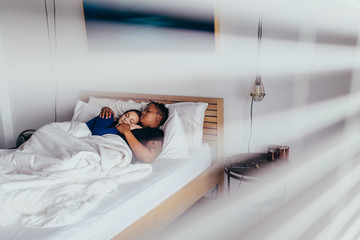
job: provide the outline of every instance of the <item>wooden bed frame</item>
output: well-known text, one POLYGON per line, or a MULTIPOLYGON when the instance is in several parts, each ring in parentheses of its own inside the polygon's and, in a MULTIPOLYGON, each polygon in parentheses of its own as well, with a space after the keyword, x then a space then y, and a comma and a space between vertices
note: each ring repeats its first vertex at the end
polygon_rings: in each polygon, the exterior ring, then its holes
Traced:
POLYGON ((132 100, 138 102, 148 102, 151 100, 163 103, 190 102, 204 102, 209 104, 206 110, 203 128, 203 141, 214 147, 216 152, 213 160, 214 164, 197 177, 135 222, 113 237, 114 240, 123 239, 138 239, 158 233, 183 213, 210 190, 217 186, 218 197, 222 196, 224 188, 224 179, 223 128, 224 119, 223 114, 223 98, 218 98, 179 96, 142 94, 124 93, 93 92, 82 92, 80 95, 81 100, 87 102, 90 96, 102 98, 108 98, 122 100, 132 100))

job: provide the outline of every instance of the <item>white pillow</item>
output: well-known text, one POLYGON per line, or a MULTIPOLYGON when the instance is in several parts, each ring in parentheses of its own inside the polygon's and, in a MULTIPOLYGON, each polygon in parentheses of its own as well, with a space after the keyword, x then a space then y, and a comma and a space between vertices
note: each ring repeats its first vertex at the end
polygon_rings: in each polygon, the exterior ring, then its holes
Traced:
POLYGON ((190 148, 196 148, 202 145, 203 132, 203 125, 205 114, 206 109, 209 103, 198 102, 200 103, 188 102, 179 102, 181 103, 167 104, 165 105, 169 110, 169 114, 173 113, 176 110, 183 124, 188 142, 190 148))
POLYGON ((99 109, 87 103, 78 100, 74 110, 74 115, 73 113, 72 121, 86 122, 99 115, 100 111, 99 109))
POLYGON ((119 117, 121 115, 126 111, 130 110, 131 109, 136 109, 140 111, 141 111, 141 104, 131 100, 126 101, 113 99, 101 98, 93 97, 91 96, 88 103, 100 109, 103 107, 110 107, 115 113, 115 117, 119 117))
POLYGON ((141 111, 144 111, 147 106, 149 103, 150 102, 141 102, 141 111))
POLYGON ((169 116, 167 120, 164 125, 160 127, 164 132, 164 137, 163 148, 158 158, 174 159, 175 158, 189 158, 189 148, 184 129, 183 125, 175 109, 169 116))

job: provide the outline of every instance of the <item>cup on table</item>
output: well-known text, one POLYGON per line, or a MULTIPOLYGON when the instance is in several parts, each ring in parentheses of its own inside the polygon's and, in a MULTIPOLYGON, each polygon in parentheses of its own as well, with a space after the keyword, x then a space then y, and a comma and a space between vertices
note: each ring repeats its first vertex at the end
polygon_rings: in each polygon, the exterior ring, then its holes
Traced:
POLYGON ((279 150, 277 145, 270 145, 268 148, 268 158, 266 158, 270 161, 274 161, 278 159, 279 157, 279 150))
POLYGON ((289 146, 279 146, 279 159, 282 160, 289 160, 289 146))

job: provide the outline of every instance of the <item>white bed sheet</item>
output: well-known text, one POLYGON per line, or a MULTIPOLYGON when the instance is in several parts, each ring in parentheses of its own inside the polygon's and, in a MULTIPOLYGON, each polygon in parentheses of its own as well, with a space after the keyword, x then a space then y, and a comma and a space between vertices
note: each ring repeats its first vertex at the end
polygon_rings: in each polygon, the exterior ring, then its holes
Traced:
POLYGON ((134 222, 169 196, 174 193, 193 179, 211 165, 211 159, 208 145, 204 144, 202 147, 191 151, 189 159, 175 159, 167 160, 159 159, 153 163, 153 170, 150 176, 136 182, 123 184, 119 186, 119 190, 111 194, 101 201, 100 205, 83 219, 79 222, 71 225, 57 228, 26 228, 18 224, 14 224, 4 227, 0 226, 0 233, 1 239, 8 240, 36 240, 41 239, 45 240, 84 239, 95 240, 109 239, 113 237, 118 233, 134 222))

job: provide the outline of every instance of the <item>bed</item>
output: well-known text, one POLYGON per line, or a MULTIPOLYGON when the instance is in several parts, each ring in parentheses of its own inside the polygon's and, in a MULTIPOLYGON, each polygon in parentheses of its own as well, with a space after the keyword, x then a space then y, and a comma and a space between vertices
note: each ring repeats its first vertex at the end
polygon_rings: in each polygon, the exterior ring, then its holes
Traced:
POLYGON ((175 104, 183 102, 198 103, 207 103, 204 119, 202 140, 205 144, 189 152, 190 157, 185 159, 157 160, 152 164, 153 172, 150 177, 135 182, 130 185, 124 184, 120 186, 121 191, 106 197, 101 201, 101 206, 96 208, 78 223, 56 228, 25 228, 16 224, 5 227, 0 227, 0 231, 4 239, 49 239, 138 239, 159 232, 178 217, 198 200, 207 193, 216 188, 218 197, 223 193, 223 167, 224 163, 223 154, 223 99, 217 98, 140 94, 93 92, 82 92, 80 98, 84 102, 88 102, 91 97, 127 101, 131 100, 137 103, 145 104, 151 100, 161 102, 165 104, 175 104), (122 192, 130 193, 125 196, 122 192), (123 219, 123 215, 130 216, 123 219), (143 203, 146 198, 146 204, 143 203))

